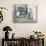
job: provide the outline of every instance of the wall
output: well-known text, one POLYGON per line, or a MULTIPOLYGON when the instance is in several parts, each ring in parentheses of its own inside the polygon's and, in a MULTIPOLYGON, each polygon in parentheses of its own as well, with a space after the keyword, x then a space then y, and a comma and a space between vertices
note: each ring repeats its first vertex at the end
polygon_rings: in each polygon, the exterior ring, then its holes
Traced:
MULTIPOLYGON (((46 37, 46 0, 17 0, 19 1, 15 0, 0 0, 0 6, 3 6, 8 8, 8 12, 7 10, 2 10, 3 12, 4 19, 2 23, 0 23, 0 45, 1 46, 1 42, 2 40, 1 39, 5 37, 4 36, 3 27, 8 25, 12 28, 12 32, 10 32, 11 35, 14 31, 16 35, 16 37, 23 37, 21 36, 25 37, 29 37, 32 33, 33 35, 33 30, 36 31, 40 31, 44 33, 45 37, 46 37), (13 23, 12 21, 12 16, 13 18, 12 13, 13 6, 12 8, 13 4, 20 4, 18 3, 25 4, 37 4, 37 8, 38 6, 37 11, 37 16, 38 22, 36 23, 13 23)), ((45 46, 46 44, 46 38, 45 39, 45 46)))

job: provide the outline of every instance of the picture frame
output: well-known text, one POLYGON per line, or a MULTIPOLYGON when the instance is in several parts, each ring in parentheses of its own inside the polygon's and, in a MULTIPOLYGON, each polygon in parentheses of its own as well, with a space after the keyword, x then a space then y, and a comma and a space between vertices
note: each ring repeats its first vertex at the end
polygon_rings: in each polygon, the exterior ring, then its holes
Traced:
POLYGON ((14 4, 13 13, 13 23, 36 23, 37 21, 37 5, 25 4, 14 4))

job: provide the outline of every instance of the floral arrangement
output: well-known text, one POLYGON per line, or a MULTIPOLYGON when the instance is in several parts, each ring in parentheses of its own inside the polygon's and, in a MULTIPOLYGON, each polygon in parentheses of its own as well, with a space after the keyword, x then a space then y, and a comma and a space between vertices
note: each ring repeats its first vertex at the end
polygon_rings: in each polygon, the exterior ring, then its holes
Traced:
POLYGON ((42 32, 35 31, 37 32, 33 31, 35 34, 33 35, 37 35, 38 40, 39 39, 42 39, 44 35, 43 36, 42 32))

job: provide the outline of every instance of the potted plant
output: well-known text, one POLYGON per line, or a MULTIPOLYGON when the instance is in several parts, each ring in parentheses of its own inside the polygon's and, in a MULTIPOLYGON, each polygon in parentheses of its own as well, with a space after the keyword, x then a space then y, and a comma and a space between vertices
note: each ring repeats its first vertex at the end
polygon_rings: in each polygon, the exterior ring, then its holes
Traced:
POLYGON ((4 7, 0 7, 1 11, 0 9, 0 24, 3 20, 3 15, 1 10, 4 9, 4 10, 7 9, 8 11, 8 9, 4 7))

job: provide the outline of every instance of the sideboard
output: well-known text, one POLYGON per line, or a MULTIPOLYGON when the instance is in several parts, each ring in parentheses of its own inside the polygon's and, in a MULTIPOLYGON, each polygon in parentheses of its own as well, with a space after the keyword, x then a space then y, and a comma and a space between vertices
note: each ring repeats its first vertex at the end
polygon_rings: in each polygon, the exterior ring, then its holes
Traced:
POLYGON ((44 38, 42 39, 28 39, 24 38, 21 38, 17 39, 2 39, 2 46, 44 46, 44 38))

